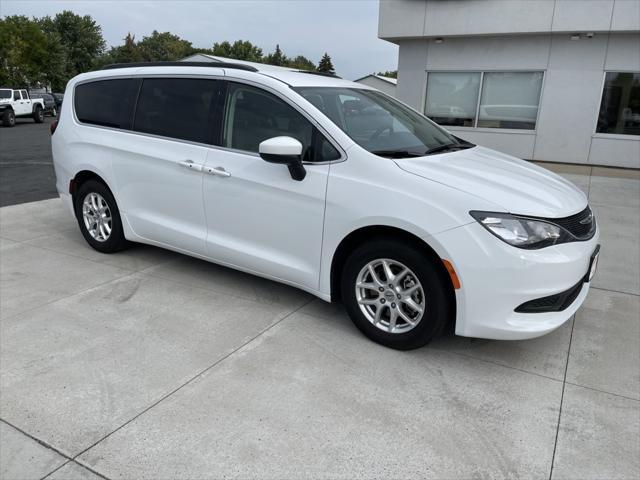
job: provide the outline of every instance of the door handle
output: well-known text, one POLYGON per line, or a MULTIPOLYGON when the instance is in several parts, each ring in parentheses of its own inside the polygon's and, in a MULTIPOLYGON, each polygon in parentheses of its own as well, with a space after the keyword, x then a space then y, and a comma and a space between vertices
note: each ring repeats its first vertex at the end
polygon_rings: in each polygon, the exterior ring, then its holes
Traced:
POLYGON ((183 160, 185 161, 178 162, 180 166, 197 171, 201 171, 203 170, 203 166, 201 164, 197 164, 195 163, 191 160, 183 160))
POLYGON ((223 167, 205 167, 205 171, 210 174, 223 177, 230 177, 231 173, 227 172, 223 167))

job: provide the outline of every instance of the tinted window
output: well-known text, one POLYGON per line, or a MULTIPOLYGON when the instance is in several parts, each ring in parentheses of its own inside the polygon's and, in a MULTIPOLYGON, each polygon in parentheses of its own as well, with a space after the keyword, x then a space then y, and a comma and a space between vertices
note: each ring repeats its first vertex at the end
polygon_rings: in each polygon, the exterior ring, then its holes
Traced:
POLYGON ((29 98, 26 90, 21 90, 22 97, 23 99, 27 99, 29 98))
POLYGON ((598 120, 597 133, 607 133, 631 135, 640 135, 640 73, 628 73, 606 72, 604 87, 598 120))
POLYGON ((258 152, 259 143, 272 137, 283 136, 289 136, 295 138, 303 144, 303 161, 328 161, 340 158, 340 154, 315 127, 311 122, 295 109, 276 96, 256 87, 240 84, 230 83, 226 101, 225 116, 222 145, 226 147, 253 152, 258 152))
POLYGON ((218 85, 218 81, 206 79, 144 79, 142 88, 136 110, 134 130, 157 135, 204 143, 211 143, 214 128, 213 124, 218 85))
POLYGON ((0 98, 11 98, 11 90, 0 90, 0 98))
POLYGON ((131 129, 131 121, 136 97, 140 80, 136 79, 112 79, 81 84, 75 87, 74 102, 76 114, 81 122, 92 124, 125 129, 131 129))

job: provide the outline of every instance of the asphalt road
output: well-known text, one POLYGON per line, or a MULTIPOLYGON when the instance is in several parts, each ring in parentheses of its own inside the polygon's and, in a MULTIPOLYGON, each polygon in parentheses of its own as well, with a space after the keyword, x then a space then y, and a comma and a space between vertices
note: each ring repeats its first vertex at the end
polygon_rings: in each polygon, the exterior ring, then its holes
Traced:
POLYGON ((57 196, 55 185, 55 175, 52 162, 50 129, 51 117, 45 117, 45 122, 37 125, 32 119, 17 119, 15 128, 0 127, 0 207, 52 198, 57 196))

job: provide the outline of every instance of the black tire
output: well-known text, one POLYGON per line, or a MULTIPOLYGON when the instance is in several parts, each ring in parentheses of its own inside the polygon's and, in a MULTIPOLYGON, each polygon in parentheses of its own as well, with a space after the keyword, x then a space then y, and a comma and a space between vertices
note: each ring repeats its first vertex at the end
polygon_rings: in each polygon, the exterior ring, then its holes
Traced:
POLYGON ((90 246, 96 250, 103 253, 114 253, 127 248, 128 242, 124 236, 120 214, 115 200, 109 189, 101 182, 94 180, 88 180, 80 185, 75 196, 75 212, 79 227, 85 239, 90 246), (111 232, 107 239, 102 241, 97 240, 92 236, 84 222, 83 215, 83 204, 86 197, 92 193, 96 193, 104 199, 111 215, 111 232))
POLYGON ((405 242, 391 239, 379 239, 367 243, 354 250, 345 262, 341 278, 341 290, 342 300, 349 315, 356 326, 370 339, 385 346, 400 350, 410 350, 424 346, 432 339, 441 333, 444 327, 449 321, 454 310, 448 292, 447 279, 432 259, 421 249, 405 242), (415 327, 407 331, 399 333, 392 333, 382 330, 369 321, 361 310, 356 297, 356 284, 359 273, 369 262, 379 259, 389 259, 400 263, 409 268, 417 277, 423 288, 425 310, 422 317, 415 327))
POLYGON ((12 109, 8 109, 3 112, 2 119, 2 125, 5 127, 14 127, 16 119, 15 118, 15 114, 13 110, 12 109))
POLYGON ((33 120, 37 123, 43 123, 44 121, 44 112, 42 108, 40 107, 36 107, 33 113, 33 120))

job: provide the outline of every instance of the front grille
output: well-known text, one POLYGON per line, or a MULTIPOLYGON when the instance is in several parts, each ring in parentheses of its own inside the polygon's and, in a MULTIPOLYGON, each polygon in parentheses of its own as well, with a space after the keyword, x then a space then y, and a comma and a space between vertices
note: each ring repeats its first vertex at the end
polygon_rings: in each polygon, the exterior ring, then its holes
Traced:
POLYGON ((580 293, 584 284, 584 278, 580 282, 571 288, 563 292, 549 296, 532 300, 522 304, 515 309, 516 312, 521 313, 533 313, 556 312, 562 311, 569 307, 576 299, 580 293))
POLYGON ((563 218, 547 218, 544 220, 558 225, 566 230, 579 240, 586 240, 590 238, 595 234, 596 226, 596 221, 591 210, 588 205, 584 210, 574 215, 563 218))

